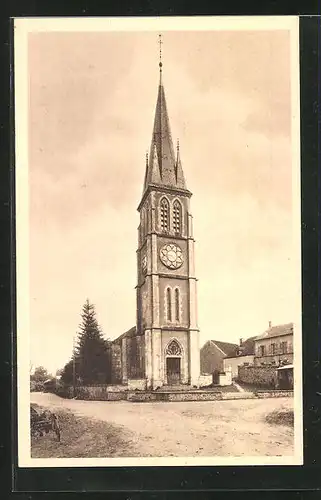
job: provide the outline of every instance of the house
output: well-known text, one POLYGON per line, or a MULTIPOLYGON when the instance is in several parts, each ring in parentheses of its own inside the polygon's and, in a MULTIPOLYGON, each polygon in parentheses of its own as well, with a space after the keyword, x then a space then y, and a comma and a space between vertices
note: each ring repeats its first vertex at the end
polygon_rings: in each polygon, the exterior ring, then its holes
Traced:
POLYGON ((270 321, 269 327, 264 333, 255 339, 255 350, 254 365, 257 366, 272 365, 276 366, 289 365, 293 364, 293 323, 290 323, 273 326, 270 321))
POLYGON ((236 353, 225 357, 223 361, 223 372, 231 371, 232 379, 238 378, 238 366, 250 366, 254 364, 255 345, 255 341, 256 337, 251 337, 244 341, 240 338, 240 344, 236 353))
POLYGON ((213 340, 208 340, 203 346, 200 351, 200 365, 202 374, 213 374, 214 378, 213 380, 215 383, 215 377, 220 373, 224 372, 224 358, 229 357, 235 357, 239 350, 239 345, 231 343, 213 340))

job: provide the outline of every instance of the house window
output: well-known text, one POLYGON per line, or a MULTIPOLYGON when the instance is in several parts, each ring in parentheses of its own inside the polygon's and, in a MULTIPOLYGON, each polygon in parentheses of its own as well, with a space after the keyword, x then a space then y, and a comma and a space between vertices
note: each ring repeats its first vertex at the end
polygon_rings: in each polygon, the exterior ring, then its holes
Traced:
POLYGON ((288 342, 284 341, 282 342, 281 343, 281 354, 286 354, 287 352, 287 343, 288 342))
POLYGON ((273 343, 271 345, 271 354, 274 355, 276 354, 276 345, 277 344, 273 343))
POLYGON ((169 228, 169 203, 167 199, 166 198, 162 198, 160 205, 160 222, 161 230, 165 232, 167 232, 169 228))
POLYGON ((261 356, 265 356, 265 346, 259 346, 259 355, 261 356))
POLYGON ((181 223, 182 215, 181 204, 176 199, 173 205, 173 229, 176 234, 180 234, 181 232, 181 223))
POLYGON ((168 288, 166 290, 166 303, 167 315, 167 319, 168 321, 172 321, 172 311, 171 294, 171 290, 172 289, 168 288))
POLYGON ((180 317, 180 303, 179 290, 177 287, 175 290, 175 320, 178 321, 179 321, 180 317))

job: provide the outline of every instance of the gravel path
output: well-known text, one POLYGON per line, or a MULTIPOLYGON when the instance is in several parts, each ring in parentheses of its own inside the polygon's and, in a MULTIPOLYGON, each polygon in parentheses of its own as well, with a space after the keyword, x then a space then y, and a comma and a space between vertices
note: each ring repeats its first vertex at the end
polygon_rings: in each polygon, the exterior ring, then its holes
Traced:
POLYGON ((66 408, 79 415, 112 423, 124 427, 124 434, 130 442, 131 451, 128 456, 151 456, 155 457, 174 456, 178 457, 189 456, 289 456, 294 454, 293 428, 281 425, 271 425, 265 422, 265 416, 275 409, 293 409, 293 398, 287 398, 252 400, 235 400, 219 401, 155 403, 132 403, 125 401, 112 402, 68 400, 49 393, 31 393, 31 402, 50 408, 66 408))

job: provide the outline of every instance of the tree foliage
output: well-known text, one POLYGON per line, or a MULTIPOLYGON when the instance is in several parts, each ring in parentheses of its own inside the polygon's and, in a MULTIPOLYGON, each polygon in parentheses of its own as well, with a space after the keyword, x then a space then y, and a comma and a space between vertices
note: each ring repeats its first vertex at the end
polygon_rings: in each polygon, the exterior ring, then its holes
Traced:
POLYGON ((62 379, 65 383, 73 383, 75 373, 75 380, 77 384, 87 385, 110 382, 110 342, 104 338, 101 329, 98 324, 96 317, 96 313, 94 305, 87 299, 82 309, 77 342, 74 349, 71 360, 65 366, 61 375, 62 379))
POLYGON ((37 366, 34 371, 30 376, 30 380, 34 382, 43 382, 52 377, 45 367, 41 366, 37 366))

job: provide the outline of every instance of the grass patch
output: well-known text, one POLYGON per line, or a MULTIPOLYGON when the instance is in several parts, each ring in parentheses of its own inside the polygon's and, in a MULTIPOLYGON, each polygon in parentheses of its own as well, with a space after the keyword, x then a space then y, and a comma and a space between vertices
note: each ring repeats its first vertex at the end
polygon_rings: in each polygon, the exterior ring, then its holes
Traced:
POLYGON ((279 410, 275 410, 268 414, 265 418, 266 422, 270 424, 277 425, 283 425, 293 427, 294 423, 294 412, 291 408, 291 410, 287 409, 283 409, 279 410))
MULTIPOLYGON (((61 431, 61 441, 58 442, 54 433, 50 432, 42 437, 31 437, 31 458, 95 458, 129 456, 131 446, 129 440, 129 433, 119 426, 105 422, 76 415, 70 411, 65 409, 59 409, 54 411, 58 417, 61 431)), ((46 409, 37 405, 33 405, 37 411, 41 412, 46 409)))

